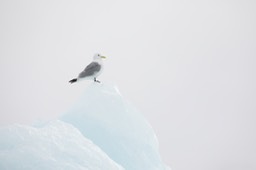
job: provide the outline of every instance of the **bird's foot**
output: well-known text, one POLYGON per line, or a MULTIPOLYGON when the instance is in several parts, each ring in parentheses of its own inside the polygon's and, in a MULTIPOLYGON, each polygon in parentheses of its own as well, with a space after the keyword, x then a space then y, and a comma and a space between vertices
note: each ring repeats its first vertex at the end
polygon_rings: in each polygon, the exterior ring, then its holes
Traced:
POLYGON ((95 78, 94 77, 94 82, 101 83, 100 81, 95 78))

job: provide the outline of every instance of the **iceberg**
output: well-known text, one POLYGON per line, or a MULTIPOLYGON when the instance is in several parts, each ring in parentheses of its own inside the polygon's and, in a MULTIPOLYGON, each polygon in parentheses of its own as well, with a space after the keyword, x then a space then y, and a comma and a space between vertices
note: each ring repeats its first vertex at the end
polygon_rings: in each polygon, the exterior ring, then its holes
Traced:
POLYGON ((162 162, 158 149, 158 142, 155 134, 151 126, 141 114, 126 100, 122 96, 116 86, 110 84, 92 83, 81 95, 77 102, 64 114, 60 116, 59 120, 54 120, 37 126, 21 125, 15 124, 0 128, 0 169, 3 170, 90 170, 164 170, 170 169, 162 162))
POLYGON ((109 84, 92 83, 85 91, 77 102, 66 114, 62 116, 61 120, 71 124, 77 128, 87 138, 93 141, 98 146, 113 160, 127 170, 162 170, 169 169, 162 161, 158 149, 158 142, 155 134, 151 126, 146 120, 128 101, 124 99, 115 85, 109 84))
POLYGON ((31 126, 21 125, 13 125, 6 127, 0 128, 0 169, 3 170, 104 170, 102 169, 124 170, 121 166, 112 161, 101 149, 83 136, 78 129, 67 123, 56 120, 40 128, 36 128, 31 126))

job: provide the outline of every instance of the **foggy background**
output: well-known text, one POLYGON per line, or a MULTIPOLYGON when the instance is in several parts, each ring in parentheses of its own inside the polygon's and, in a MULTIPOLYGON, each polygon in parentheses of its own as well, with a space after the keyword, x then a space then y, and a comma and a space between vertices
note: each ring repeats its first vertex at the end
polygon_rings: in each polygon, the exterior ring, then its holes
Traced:
POLYGON ((87 81, 77 84, 71 85, 67 82, 76 76, 91 60, 94 53, 98 52, 108 57, 105 61, 105 70, 99 78, 102 82, 114 82, 119 88, 124 97, 134 104, 149 121, 153 127, 159 139, 160 150, 163 160, 175 170, 256 170, 256 164, 256 92, 255 88, 256 26, 256 1, 250 0, 239 1, 223 0, 212 0, 208 1, 198 0, 132 0, 128 1, 112 0, 86 0, 64 1, 48 0, 44 1, 26 0, 0 0, 0 103, 0 125, 6 125, 12 123, 32 123, 36 121, 44 121, 57 118, 61 114, 67 111, 91 82, 87 81))

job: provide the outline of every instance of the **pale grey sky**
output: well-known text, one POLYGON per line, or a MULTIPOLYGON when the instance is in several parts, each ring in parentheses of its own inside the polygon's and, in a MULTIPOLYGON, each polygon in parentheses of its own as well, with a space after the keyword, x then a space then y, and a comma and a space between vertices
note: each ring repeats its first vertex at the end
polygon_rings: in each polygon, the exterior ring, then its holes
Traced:
POLYGON ((0 75, 1 79, 0 88, 0 122, 2 126, 11 123, 31 123, 37 120, 53 119, 70 108, 82 92, 90 82, 85 82, 75 85, 71 85, 67 82, 79 73, 91 60, 94 53, 98 52, 109 57, 105 62, 105 69, 99 79, 104 82, 113 82, 117 84, 122 94, 141 111, 150 122, 155 130, 159 140, 161 153, 164 161, 175 170, 242 170, 256 170, 256 124, 256 74, 255 64, 256 58, 256 1, 250 0, 239 1, 223 0, 206 1, 200 0, 174 0, 138 0, 122 1, 114 0, 74 1, 48 0, 44 1, 32 0, 1 0, 0 5, 0 75))

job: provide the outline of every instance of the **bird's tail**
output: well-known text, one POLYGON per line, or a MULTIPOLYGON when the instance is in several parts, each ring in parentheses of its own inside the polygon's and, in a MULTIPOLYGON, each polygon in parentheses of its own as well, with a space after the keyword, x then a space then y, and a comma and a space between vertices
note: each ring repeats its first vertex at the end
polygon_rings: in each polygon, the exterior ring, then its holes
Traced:
POLYGON ((77 82, 77 78, 75 78, 69 81, 69 83, 72 83, 70 84, 77 82))

